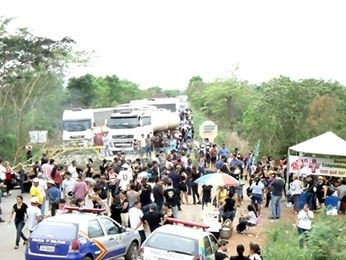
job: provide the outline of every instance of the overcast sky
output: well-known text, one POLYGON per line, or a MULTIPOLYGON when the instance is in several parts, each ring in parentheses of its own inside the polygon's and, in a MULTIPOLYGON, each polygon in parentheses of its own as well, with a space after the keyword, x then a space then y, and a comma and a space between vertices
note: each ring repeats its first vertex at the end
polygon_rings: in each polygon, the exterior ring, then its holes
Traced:
POLYGON ((96 56, 87 68, 73 71, 72 75, 77 76, 90 73, 96 76, 113 75, 136 83, 142 88, 158 86, 164 89, 186 89, 190 78, 199 74, 205 81, 231 77, 235 67, 240 67, 234 74, 237 78, 254 83, 259 83, 281 75, 287 76, 294 80, 310 78, 338 81, 346 86, 346 51, 344 1, 296 0, 281 1, 277 0, 225 1, 181 0, 139 0, 135 1, 127 0, 122 1, 112 0, 61 0, 57 1, 43 0, 1 0, 0 15, 7 17, 17 17, 13 24, 18 27, 28 27, 33 34, 58 39, 68 35, 77 42, 80 49, 96 51, 96 56))

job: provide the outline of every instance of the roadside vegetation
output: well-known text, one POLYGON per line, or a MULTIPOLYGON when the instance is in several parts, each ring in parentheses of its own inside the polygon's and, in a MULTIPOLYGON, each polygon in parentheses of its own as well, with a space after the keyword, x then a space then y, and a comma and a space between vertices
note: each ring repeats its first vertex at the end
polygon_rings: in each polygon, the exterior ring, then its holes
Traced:
POLYGON ((322 213, 315 215, 311 232, 310 233, 304 249, 300 248, 298 244, 299 236, 297 230, 293 225, 295 221, 289 222, 278 222, 271 226, 270 230, 268 230, 266 244, 263 249, 263 253, 264 259, 273 260, 278 259, 287 260, 291 259, 300 260, 340 260, 345 258, 346 246, 346 242, 345 238, 346 232, 346 219, 343 215, 335 216, 327 216, 322 213))
POLYGON ((259 85, 252 85, 245 81, 240 81, 234 77, 227 79, 221 79, 214 82, 204 82, 201 77, 192 77, 186 91, 190 104, 207 118, 212 119, 223 131, 235 132, 253 148, 260 139, 262 155, 270 155, 277 158, 287 153, 287 147, 328 131, 332 131, 342 138, 346 138, 346 127, 344 123, 346 118, 346 88, 337 82, 309 79, 294 81, 287 77, 274 78, 259 85))

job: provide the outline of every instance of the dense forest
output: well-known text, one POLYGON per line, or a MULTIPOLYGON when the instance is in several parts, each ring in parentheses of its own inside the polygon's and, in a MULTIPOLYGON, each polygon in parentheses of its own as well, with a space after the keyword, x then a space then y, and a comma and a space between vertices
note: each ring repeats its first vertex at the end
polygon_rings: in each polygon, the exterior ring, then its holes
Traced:
MULTIPOLYGON (((98 77, 88 74, 78 77, 66 79, 72 64, 82 66, 87 63, 92 54, 76 49, 74 40, 66 37, 60 40, 54 40, 33 35, 25 28, 18 29, 14 32, 8 29, 11 19, 0 18, 0 105, 0 122, 1 126, 0 139, 0 158, 15 162, 22 161, 25 146, 29 140, 28 131, 49 130, 49 143, 53 144, 59 141, 61 130, 61 119, 63 110, 74 107, 93 108, 114 106, 138 98, 174 96, 184 94, 178 90, 164 90, 158 86, 142 90, 137 84, 114 75, 98 77)), ((190 104, 196 114, 215 121, 223 132, 231 131, 236 133, 253 147, 260 139, 261 150, 274 155, 284 154, 289 146, 329 130, 333 131, 341 137, 346 139, 346 125, 344 124, 346 115, 346 88, 337 82, 327 82, 316 79, 308 79, 293 81, 287 77, 279 77, 258 85, 252 85, 245 81, 241 81, 234 77, 205 83, 200 76, 191 76, 191 81, 187 82, 185 94, 188 96, 190 104)), ((176 86, 180 89, 185 86, 176 86)))

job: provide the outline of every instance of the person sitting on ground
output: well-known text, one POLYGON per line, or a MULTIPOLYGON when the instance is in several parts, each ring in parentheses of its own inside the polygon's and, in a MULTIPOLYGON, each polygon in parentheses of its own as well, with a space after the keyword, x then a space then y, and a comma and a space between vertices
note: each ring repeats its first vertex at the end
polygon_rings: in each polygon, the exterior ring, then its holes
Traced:
POLYGON ((257 221, 257 217, 256 215, 254 206, 250 204, 247 208, 248 209, 248 213, 245 215, 241 214, 240 221, 239 219, 239 223, 237 226, 237 231, 240 233, 246 230, 246 226, 255 226, 257 221))
POLYGON ((215 253, 215 260, 228 260, 229 258, 227 251, 228 251, 227 244, 228 246, 228 241, 223 239, 222 238, 219 242, 218 240, 218 249, 215 253))
POLYGON ((239 255, 235 256, 231 256, 230 259, 231 260, 250 260, 250 258, 245 256, 244 257, 244 252, 245 250, 244 245, 240 244, 238 244, 236 248, 237 254, 239 255))

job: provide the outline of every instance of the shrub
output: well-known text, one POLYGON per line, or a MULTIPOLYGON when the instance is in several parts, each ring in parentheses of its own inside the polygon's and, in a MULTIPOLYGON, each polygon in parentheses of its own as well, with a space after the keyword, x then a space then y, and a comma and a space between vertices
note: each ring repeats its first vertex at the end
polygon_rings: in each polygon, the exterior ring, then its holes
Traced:
POLYGON ((346 246, 346 242, 345 238, 346 232, 346 218, 343 216, 334 217, 323 214, 317 214, 312 224, 312 229, 309 233, 308 239, 306 244, 306 248, 302 249, 298 246, 299 236, 296 228, 293 226, 294 222, 292 221, 288 223, 276 222, 268 232, 268 237, 267 242, 263 249, 263 255, 264 259, 273 260, 279 259, 286 260, 292 259, 299 260, 340 260, 345 258, 346 246))

